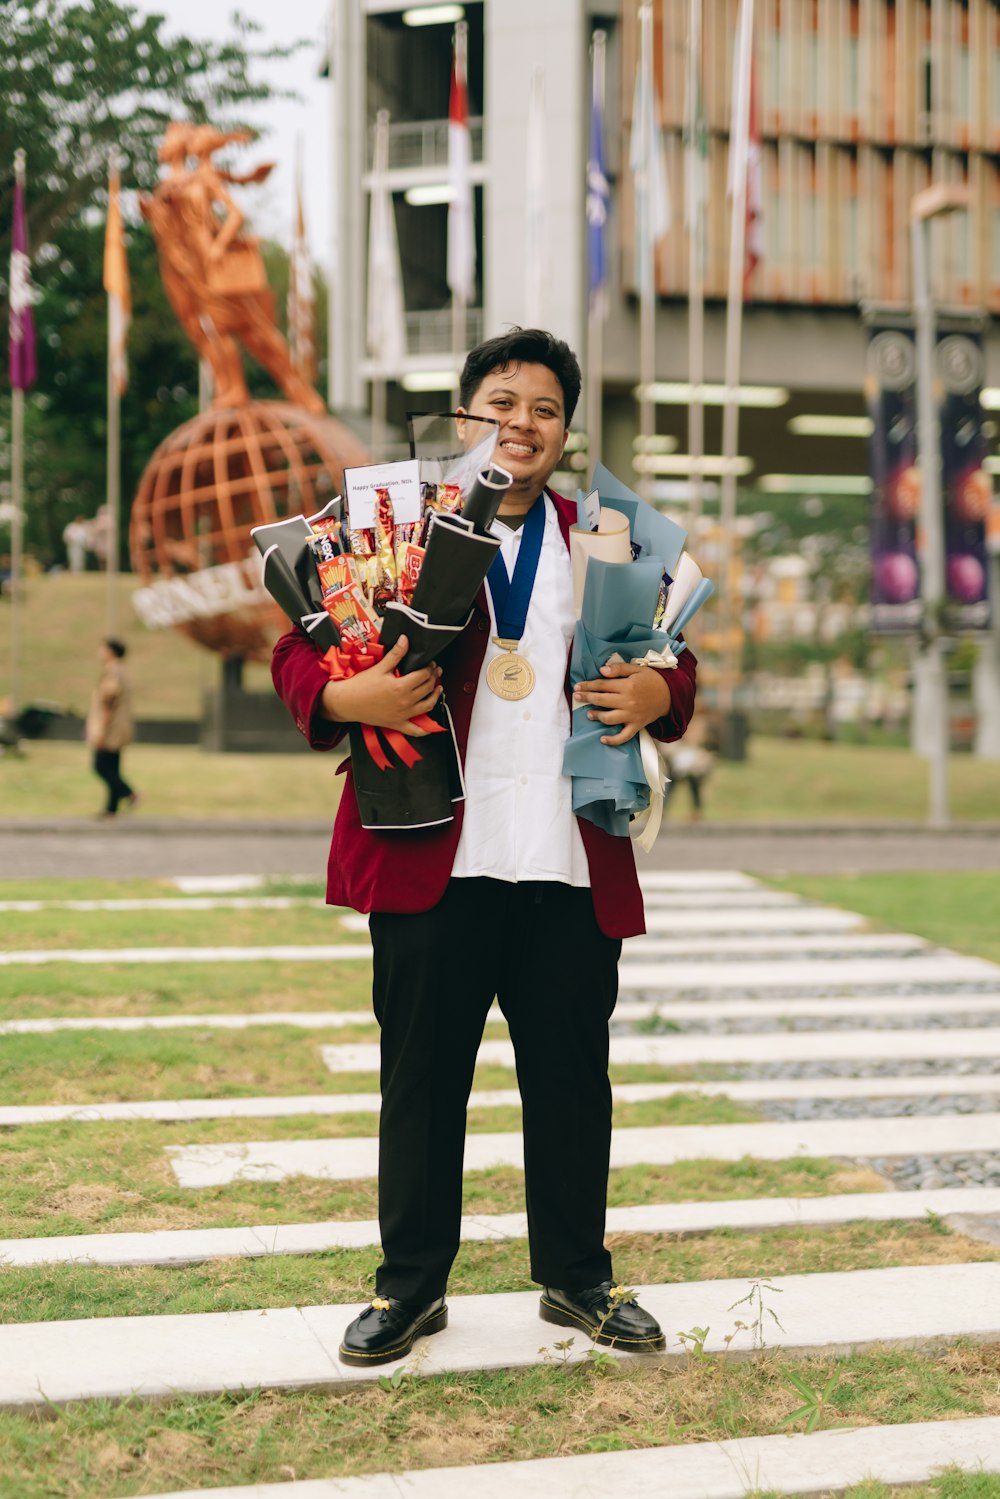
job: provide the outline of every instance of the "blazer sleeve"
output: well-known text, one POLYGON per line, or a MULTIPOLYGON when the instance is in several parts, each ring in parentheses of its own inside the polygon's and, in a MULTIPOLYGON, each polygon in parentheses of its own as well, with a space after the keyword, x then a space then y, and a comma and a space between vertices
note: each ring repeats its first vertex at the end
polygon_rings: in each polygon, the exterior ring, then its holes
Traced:
POLYGON ((319 699, 329 679, 320 662, 319 652, 302 630, 296 628, 288 632, 277 641, 272 653, 271 674, 276 691, 311 748, 318 750, 328 750, 337 746, 345 736, 348 726, 325 719, 319 711, 319 699))
POLYGON ((671 706, 668 714, 647 726, 650 733, 657 740, 668 742, 680 739, 685 733, 693 715, 696 690, 697 661, 689 646, 677 658, 677 668, 659 671, 671 691, 671 706))

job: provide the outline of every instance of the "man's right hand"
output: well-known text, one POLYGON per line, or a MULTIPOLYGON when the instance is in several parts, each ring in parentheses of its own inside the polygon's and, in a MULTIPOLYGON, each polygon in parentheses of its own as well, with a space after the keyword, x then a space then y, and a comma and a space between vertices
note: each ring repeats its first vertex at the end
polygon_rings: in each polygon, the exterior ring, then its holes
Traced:
POLYGON ((328 682, 321 695, 320 709, 324 717, 334 722, 350 723, 355 722, 396 730, 412 737, 424 737, 427 731, 416 726, 411 719, 431 710, 441 697, 441 670, 435 663, 402 676, 394 675, 410 645, 404 634, 377 664, 347 679, 328 682))

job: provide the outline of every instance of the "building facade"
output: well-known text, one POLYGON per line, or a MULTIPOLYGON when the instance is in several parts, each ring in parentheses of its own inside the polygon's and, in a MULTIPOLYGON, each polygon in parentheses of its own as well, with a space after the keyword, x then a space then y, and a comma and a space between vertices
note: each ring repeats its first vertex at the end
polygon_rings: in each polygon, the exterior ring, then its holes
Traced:
MULTIPOLYGON (((988 385, 1000 387, 1000 346, 990 322, 1000 307, 1000 5, 997 0, 756 0, 755 61, 764 168, 764 257, 752 277, 744 327, 742 382, 769 392, 741 416, 740 452, 747 460, 746 487, 768 497, 810 492, 795 476, 822 476, 863 500, 867 458, 864 436, 865 317, 875 310, 906 318, 912 298, 908 222, 912 196, 931 181, 968 184, 971 206, 932 225, 932 289, 940 307, 984 326, 988 385), (807 419, 816 416, 852 421, 825 433, 807 419)), ((469 85, 477 214, 478 294, 469 316, 468 341, 526 319, 528 114, 533 72, 544 69, 546 222, 545 323, 585 355, 587 322, 585 189, 592 33, 607 33, 607 169, 611 185, 608 306, 603 359, 604 457, 618 472, 629 473, 635 449, 639 329, 633 277, 631 186, 627 162, 639 0, 480 0, 457 7, 412 0, 331 0, 331 104, 337 168, 331 327, 331 401, 339 409, 362 409, 374 370, 364 348, 367 196, 376 110, 391 111, 390 178, 397 213, 407 314, 407 357, 390 378, 389 417, 399 420, 418 392, 448 393, 454 362, 445 264, 448 99, 453 21, 461 13, 469 27, 469 85)), ((655 63, 674 220, 657 257, 656 380, 687 380, 687 256, 684 197, 685 66, 690 0, 654 0, 655 63)), ((729 221, 727 183, 732 61, 739 0, 704 0, 702 79, 709 186, 705 267, 705 368, 708 381, 722 380, 729 221)), ((685 453, 684 395, 667 393, 656 415, 660 450, 685 453)), ((720 451, 721 412, 711 405, 706 412, 706 452, 720 451)), ((587 467, 582 434, 566 478, 587 467)), ((678 494, 678 485, 662 484, 663 498, 678 494)))

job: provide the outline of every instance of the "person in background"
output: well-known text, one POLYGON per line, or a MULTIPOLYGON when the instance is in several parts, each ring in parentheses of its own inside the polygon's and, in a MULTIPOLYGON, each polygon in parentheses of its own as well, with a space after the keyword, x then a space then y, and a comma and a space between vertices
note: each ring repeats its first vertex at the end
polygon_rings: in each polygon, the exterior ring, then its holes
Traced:
POLYGON ((66 547, 69 571, 73 573, 83 572, 86 568, 86 557, 91 535, 90 525, 84 516, 78 515, 64 527, 62 538, 66 547))
POLYGON ((124 801, 130 808, 136 805, 139 797, 123 778, 121 772, 121 753, 132 740, 134 729, 131 706, 131 687, 122 663, 126 654, 126 647, 120 640, 109 638, 102 642, 98 655, 102 670, 92 696, 85 729, 86 742, 93 751, 93 767, 96 774, 107 785, 107 802, 101 818, 113 818, 124 801))
POLYGON ((708 744, 709 735, 705 715, 700 715, 693 719, 682 739, 661 745, 661 752, 671 778, 666 790, 666 801, 668 806, 678 786, 683 783, 687 785, 691 800, 690 822, 701 821, 704 809, 702 787, 714 768, 715 758, 708 744))

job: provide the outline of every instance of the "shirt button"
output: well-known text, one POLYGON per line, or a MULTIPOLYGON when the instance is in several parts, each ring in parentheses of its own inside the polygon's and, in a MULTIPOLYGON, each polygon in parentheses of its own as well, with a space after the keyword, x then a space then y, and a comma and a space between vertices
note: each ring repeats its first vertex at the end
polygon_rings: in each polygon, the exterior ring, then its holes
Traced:
POLYGON ((523 787, 528 784, 528 778, 525 774, 520 777, 520 783, 523 787))
POLYGON ((524 721, 529 721, 531 718, 531 713, 529 710, 525 710, 522 716, 524 721))
POLYGON ((481 618, 478 623, 478 628, 481 633, 485 633, 488 628, 488 621, 481 618))
POLYGON ((475 683, 468 681, 463 684, 463 693, 467 695, 472 695, 475 690, 475 683))

